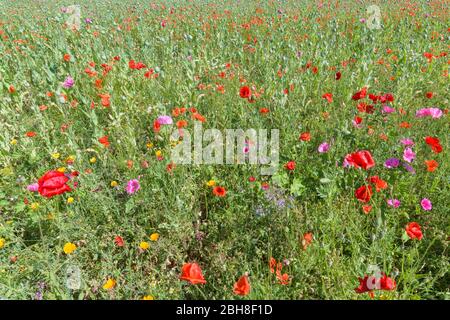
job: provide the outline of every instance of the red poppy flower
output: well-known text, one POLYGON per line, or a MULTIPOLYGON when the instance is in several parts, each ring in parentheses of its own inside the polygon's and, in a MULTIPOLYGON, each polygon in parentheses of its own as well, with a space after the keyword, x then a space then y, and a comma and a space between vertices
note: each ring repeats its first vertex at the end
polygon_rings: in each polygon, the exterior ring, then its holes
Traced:
POLYGON ((49 171, 38 180, 38 192, 43 196, 48 198, 52 197, 56 195, 62 194, 68 191, 71 191, 71 188, 66 184, 69 178, 64 175, 64 173, 57 171, 49 171))
POLYGON ((32 131, 28 131, 30 132, 26 132, 26 136, 29 137, 35 137, 37 135, 36 132, 32 131))
POLYGON ((110 144, 108 140, 108 136, 104 136, 98 139, 98 141, 106 147, 108 147, 110 144))
POLYGON ((269 261, 269 264, 270 272, 273 273, 275 272, 275 269, 274 269, 277 263, 276 262, 276 258, 275 260, 272 256, 269 261))
POLYGON ((408 236, 412 239, 416 239, 421 240, 423 236, 421 229, 421 227, 418 223, 414 222, 412 222, 408 224, 405 229, 408 236))
POLYGON ((14 86, 12 85, 10 85, 8 89, 9 93, 12 94, 16 92, 16 90, 14 86))
POLYGON ((431 172, 435 171, 438 167, 438 162, 434 160, 426 160, 424 161, 427 167, 427 171, 430 172, 431 172))
POLYGON ((207 283, 203 276, 202 271, 198 264, 196 263, 187 263, 183 265, 182 269, 182 273, 180 277, 181 280, 187 281, 194 285, 197 284, 203 284, 207 283))
POLYGON ((368 205, 364 205, 362 208, 364 213, 367 214, 369 214, 372 209, 372 206, 368 205))
MULTIPOLYGON (((358 287, 354 289, 356 293, 360 294, 372 291, 374 289, 369 289, 368 285, 369 281, 369 276, 365 274, 364 278, 358 278, 359 282, 359 286, 358 287)), ((375 287, 375 286, 374 282, 371 286, 371 288, 375 287)), ((373 278, 372 278, 373 282, 377 279, 373 278)))
POLYGON ((220 186, 215 186, 213 190, 213 194, 219 197, 224 197, 226 194, 226 190, 225 188, 220 186))
POLYGON ((359 100, 365 98, 367 92, 367 88, 365 87, 360 91, 356 92, 352 97, 353 100, 359 100))
POLYGON ((433 92, 427 92, 426 95, 427 98, 430 99, 433 97, 433 92))
POLYGON ((153 124, 153 130, 156 134, 157 133, 160 131, 161 125, 158 120, 155 120, 153 124))
POLYGON ((248 276, 246 275, 245 275, 241 277, 240 278, 234 285, 234 286, 233 290, 234 294, 244 296, 248 294, 249 294, 251 288, 248 280, 248 276))
POLYGON ((383 275, 381 279, 380 280, 380 285, 382 290, 391 291, 395 289, 396 285, 396 284, 395 280, 389 277, 385 274, 383 272, 383 275))
POLYGON ((294 170, 296 166, 296 165, 295 161, 289 161, 289 162, 285 164, 285 168, 290 171, 294 170))
POLYGON ((305 249, 312 243, 313 239, 313 235, 310 231, 309 233, 305 233, 303 236, 302 242, 303 250, 307 250, 305 249))
POLYGON ((373 105, 369 105, 364 102, 360 102, 362 103, 358 103, 357 107, 358 111, 370 114, 374 113, 374 107, 373 105))
POLYGON ((123 247, 124 245, 124 241, 122 237, 120 236, 116 236, 114 240, 114 243, 119 247, 123 247))
POLYGON ((326 99, 329 103, 332 103, 333 101, 333 97, 332 93, 326 93, 322 95, 322 98, 326 99))
POLYGON ((378 191, 379 193, 382 189, 386 189, 388 185, 387 186, 387 182, 386 182, 378 177, 379 176, 373 176, 369 178, 370 183, 371 183, 375 185, 377 193, 378 191))
POLYGON ((340 80, 341 76, 341 72, 336 72, 335 76, 335 80, 340 80))
POLYGON ((434 153, 438 153, 442 152, 443 148, 440 142, 439 138, 435 137, 426 136, 425 141, 432 149, 434 153))
POLYGON ((308 132, 304 132, 303 134, 302 132, 299 138, 299 140, 307 142, 308 140, 309 142, 311 138, 311 134, 308 132))
POLYGON ((240 92, 239 93, 241 98, 250 98, 251 96, 251 91, 249 87, 248 86, 244 86, 240 88, 240 92))
POLYGON ((369 169, 375 166, 375 162, 370 152, 365 150, 361 150, 363 151, 358 151, 347 155, 345 158, 346 162, 351 166, 353 166, 357 168, 362 168, 365 170, 369 169))
POLYGON ((359 200, 365 203, 369 202, 373 193, 372 188, 370 185, 366 186, 367 185, 364 185, 360 187, 355 191, 355 197, 359 200))

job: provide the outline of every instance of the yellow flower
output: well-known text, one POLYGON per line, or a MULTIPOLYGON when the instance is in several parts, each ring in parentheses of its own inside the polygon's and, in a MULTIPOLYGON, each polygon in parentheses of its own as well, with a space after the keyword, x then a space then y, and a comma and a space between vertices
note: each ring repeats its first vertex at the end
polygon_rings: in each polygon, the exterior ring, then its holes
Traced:
POLYGON ((63 249, 65 254, 70 254, 76 250, 77 248, 78 247, 74 244, 70 242, 69 242, 65 244, 63 249))
POLYGON ((54 153, 50 156, 54 159, 59 159, 60 157, 60 153, 54 153))
POLYGON ((154 300, 154 297, 150 295, 145 295, 147 296, 144 296, 142 300, 154 300))
POLYGON ((116 281, 114 279, 110 278, 105 282, 104 286, 103 284, 103 289, 108 290, 109 290, 113 289, 116 285, 116 281))
POLYGON ((17 144, 17 140, 16 139, 12 139, 10 142, 11 145, 16 145, 17 144))
POLYGON ((0 238, 0 249, 2 249, 3 248, 5 243, 5 239, 4 238, 0 238))
POLYGON ((66 162, 74 162, 75 160, 75 156, 73 155, 71 155, 67 157, 65 161, 66 162))
POLYGON ((142 250, 147 250, 150 246, 150 244, 148 242, 142 241, 139 246, 142 250))
POLYGON ((152 148, 153 147, 153 143, 150 142, 146 144, 147 149, 148 148, 152 148))
POLYGON ((70 204, 74 202, 74 198, 73 197, 69 197, 67 200, 67 203, 70 204))
POLYGON ((161 157, 162 153, 162 151, 161 150, 157 150, 155 153, 156 157, 161 157))
POLYGON ((63 173, 67 170, 66 169, 65 167, 61 167, 56 170, 59 172, 63 173))
POLYGON ((88 161, 93 164, 94 163, 98 160, 94 157, 93 157, 88 161))
POLYGON ((211 187, 215 185, 217 183, 213 180, 209 180, 206 184, 207 184, 207 186, 211 187))
POLYGON ((158 233, 154 233, 150 235, 150 240, 153 241, 157 241, 159 239, 159 235, 158 233))
POLYGON ((112 186, 110 187, 116 187, 118 184, 118 182, 114 180, 115 181, 112 181, 110 185, 112 186))
POLYGON ((33 202, 30 206, 33 211, 34 209, 34 211, 39 209, 39 203, 35 202, 33 202))

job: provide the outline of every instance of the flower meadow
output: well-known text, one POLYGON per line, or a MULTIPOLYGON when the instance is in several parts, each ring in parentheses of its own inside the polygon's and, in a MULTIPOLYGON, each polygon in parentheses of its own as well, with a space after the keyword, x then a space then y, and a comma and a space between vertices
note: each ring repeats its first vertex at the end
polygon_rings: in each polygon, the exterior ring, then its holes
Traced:
MULTIPOLYGON (((0 16, 0 297, 8 299, 357 299, 449 299, 449 134, 449 3, 445 1, 230 1, 59 1, 1 1, 0 16), (221 164, 182 164, 172 161, 171 152, 197 124, 222 131, 236 128, 279 129, 279 163, 273 175, 261 175, 260 164, 241 163, 221 164), (381 15, 373 17, 366 8, 376 4, 381 15), (379 28, 370 27, 374 19, 379 19, 379 28), (178 131, 180 139, 172 139, 171 132, 178 131)), ((258 145, 248 137, 242 150, 246 154, 258 145)))

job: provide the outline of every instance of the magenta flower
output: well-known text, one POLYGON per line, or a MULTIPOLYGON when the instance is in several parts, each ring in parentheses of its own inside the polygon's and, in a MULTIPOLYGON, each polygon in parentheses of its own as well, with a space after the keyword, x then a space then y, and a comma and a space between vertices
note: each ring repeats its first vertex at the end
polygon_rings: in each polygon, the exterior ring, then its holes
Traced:
POLYGON ((432 208, 432 204, 430 200, 426 198, 424 198, 423 200, 422 198, 421 204, 422 208, 426 211, 430 211, 432 208))
POLYGON ((136 179, 131 179, 133 180, 129 180, 126 187, 126 191, 128 194, 132 194, 136 192, 140 189, 140 184, 138 180, 136 179))
POLYGON ((27 186, 27 190, 33 192, 37 192, 39 187, 38 183, 33 183, 35 184, 31 184, 27 186))
POLYGON ((408 138, 403 138, 405 139, 401 139, 400 141, 403 145, 407 146, 411 146, 414 145, 414 144, 413 140, 408 138))
POLYGON ((416 155, 411 148, 410 149, 409 147, 404 150, 403 159, 408 162, 410 163, 414 160, 416 155))
POLYGON ((397 199, 389 199, 388 201, 387 199, 387 204, 392 207, 394 208, 398 208, 400 205, 401 204, 399 200, 397 199))
POLYGON ((416 113, 416 117, 418 117, 419 118, 428 116, 434 118, 438 118, 442 117, 443 113, 439 108, 425 108, 418 110, 416 113))
POLYGON ((319 153, 324 153, 328 152, 330 146, 329 145, 327 142, 323 142, 323 143, 319 145, 318 150, 319 153))
POLYGON ((389 114, 391 113, 394 113, 395 111, 395 109, 387 105, 386 105, 384 106, 383 107, 383 111, 381 112, 389 114))
POLYGON ((72 77, 68 76, 63 83, 63 87, 67 89, 71 88, 72 86, 73 88, 74 83, 74 79, 72 77))

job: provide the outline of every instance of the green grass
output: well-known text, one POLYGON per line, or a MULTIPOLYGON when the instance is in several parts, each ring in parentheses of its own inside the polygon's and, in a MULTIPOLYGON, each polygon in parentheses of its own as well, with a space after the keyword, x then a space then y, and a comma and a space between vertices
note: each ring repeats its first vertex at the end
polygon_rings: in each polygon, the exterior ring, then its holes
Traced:
MULTIPOLYGON (((0 238, 5 240, 0 252, 0 296, 11 299, 34 299, 40 283, 44 283, 43 299, 140 299, 147 294, 159 299, 241 299, 233 293, 233 283, 248 271, 252 288, 246 299, 371 299, 354 291, 370 265, 376 265, 398 283, 394 291, 377 291, 374 299, 449 299, 449 235, 448 114, 438 119, 414 117, 417 110, 426 107, 449 108, 448 55, 427 61, 423 54, 428 51, 437 56, 448 51, 448 6, 445 2, 349 1, 327 1, 319 10, 316 1, 251 2, 175 1, 153 7, 146 1, 0 1, 0 238), (152 129, 154 119, 178 106, 195 107, 206 119, 203 128, 280 129, 280 167, 275 177, 261 176, 259 165, 177 165, 171 173, 167 172, 171 148, 168 128, 162 128, 159 140, 152 129), (77 190, 47 199, 25 188, 47 172, 63 167, 80 172, 77 190), (359 113, 351 96, 366 85, 375 94, 393 93, 395 114, 382 114, 378 103, 374 114, 359 113), (371 212, 365 215, 353 192, 374 174, 388 182, 388 189, 373 194, 371 212), (386 159, 403 155, 402 137, 414 139, 414 175, 401 168, 388 170, 382 165, 386 159), (341 168, 345 155, 358 150, 370 150, 377 165, 368 171, 341 168), (195 261, 202 267, 207 284, 194 286, 179 280, 182 264, 195 261), (59 8, 80 3, 82 27, 78 33, 63 26, 68 16, 59 8), (292 277, 289 285, 280 285, 269 269, 269 257, 290 262, 282 269, 292 277), (360 19, 369 17, 365 9, 372 4, 380 5, 383 29, 371 31, 360 19), (66 287, 66 269, 73 264, 81 268, 81 289, 72 291, 66 287), (263 181, 284 194, 291 206, 279 208, 260 187, 263 181), (262 92, 253 104, 239 97, 240 80, 262 92), (423 240, 405 239, 405 226, 414 220, 422 226, 423 240), (146 70, 131 70, 128 65, 130 59, 143 62, 160 75, 155 80, 143 77, 146 70), (439 137, 444 151, 436 155, 424 141, 425 136, 439 137), (212 179, 228 190, 224 198, 215 197, 206 182, 212 179), (141 189, 130 197, 125 191, 126 181, 140 177, 141 189), (434 159, 440 164, 435 172, 427 172, 424 161, 434 159), (76 80, 72 89, 63 89, 60 85, 69 74, 76 80), (433 203, 432 211, 423 211, 419 202, 428 197, 433 203), (316 148, 325 140, 332 144, 328 153, 320 154, 316 148), (301 240, 308 231, 315 237, 305 251, 301 240), (66 242, 76 243, 77 249, 67 256, 62 249, 66 242), (103 108, 98 94, 110 94, 111 106, 103 108), (386 199, 398 198, 402 205, 396 209, 386 206, 386 199), (298 164, 293 173, 287 173, 283 166, 292 159, 298 164), (112 291, 101 288, 109 277, 118 283, 112 291), (350 121, 357 115, 363 117, 362 129, 356 129, 350 121), (104 148, 97 139, 108 134, 111 147, 104 148), (299 141, 298 136, 305 131, 311 132, 311 142, 299 141), (125 247, 115 247, 114 238, 119 234, 125 241, 125 247), (150 241, 150 249, 140 253, 139 242, 150 241), (102 63, 112 65, 111 71, 102 77, 102 63), (332 104, 321 97, 326 92, 334 94, 332 104), (91 78, 83 71, 89 67, 99 74, 91 78), (161 236, 155 243, 148 238, 156 231, 161 236), (95 87, 94 79, 103 79, 101 90, 95 87), (164 159, 159 161, 154 153, 161 149, 164 159), (271 111, 266 116, 259 113, 263 106, 271 111), (65 161, 70 155, 75 159, 71 167, 65 161), (334 79, 337 70, 343 74, 339 82, 334 79), (63 60, 64 53, 72 56, 70 63, 63 60), (67 94, 67 102, 60 102, 61 93, 67 94), (37 132, 36 137, 26 137, 28 131, 37 132), (399 127, 403 121, 411 124, 410 128, 399 127), (226 92, 220 93, 216 86, 223 85, 226 92), (426 92, 433 92, 433 99, 426 98, 426 92), (85 24, 84 18, 92 18, 92 24, 85 24), (294 86, 286 96, 282 90, 294 86), (261 208, 267 212, 262 216, 257 214, 261 208), (7 91, 12 84, 16 92, 7 91)), ((186 119, 190 131, 195 121, 187 114, 174 120, 186 119)))

